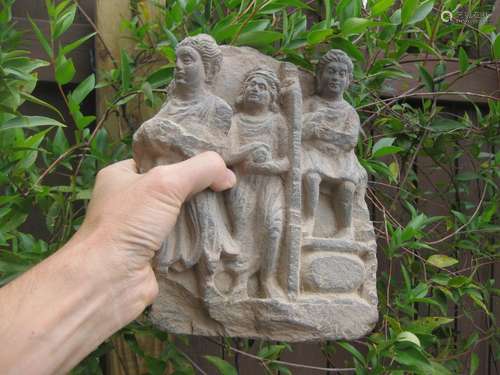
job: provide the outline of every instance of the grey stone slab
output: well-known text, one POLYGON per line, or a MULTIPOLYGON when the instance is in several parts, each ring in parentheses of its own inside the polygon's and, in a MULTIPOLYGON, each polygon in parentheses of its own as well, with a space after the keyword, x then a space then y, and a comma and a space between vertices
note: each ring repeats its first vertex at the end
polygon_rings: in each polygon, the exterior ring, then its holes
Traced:
POLYGON ((359 163, 354 151, 360 132, 360 122, 356 110, 342 97, 352 78, 352 61, 340 50, 331 50, 319 60, 315 77, 287 62, 280 62, 249 47, 218 46, 210 36, 201 34, 183 40, 178 44, 175 77, 169 88, 168 99, 158 114, 143 124, 134 135, 133 152, 140 171, 145 172, 157 165, 175 163, 207 150, 219 152, 238 177, 237 186, 223 193, 204 191, 184 204, 174 230, 164 242, 155 260, 155 269, 160 285, 159 297, 152 306, 151 320, 161 328, 175 333, 214 336, 220 335, 290 341, 358 338, 368 333, 377 322, 376 267, 376 242, 365 199, 367 173, 359 163))

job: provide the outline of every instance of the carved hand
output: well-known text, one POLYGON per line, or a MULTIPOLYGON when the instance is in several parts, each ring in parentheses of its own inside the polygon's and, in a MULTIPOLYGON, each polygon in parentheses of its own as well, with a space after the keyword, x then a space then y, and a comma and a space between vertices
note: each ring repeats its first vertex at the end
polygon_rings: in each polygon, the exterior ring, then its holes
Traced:
POLYGON ((252 153, 252 161, 256 163, 263 163, 271 160, 272 158, 271 152, 269 146, 265 145, 263 145, 267 147, 259 147, 253 150, 252 153))
POLYGON ((248 171, 251 172, 261 174, 267 174, 271 175, 275 174, 279 174, 283 172, 278 164, 274 161, 267 161, 265 162, 258 163, 254 162, 248 162, 246 165, 248 171))

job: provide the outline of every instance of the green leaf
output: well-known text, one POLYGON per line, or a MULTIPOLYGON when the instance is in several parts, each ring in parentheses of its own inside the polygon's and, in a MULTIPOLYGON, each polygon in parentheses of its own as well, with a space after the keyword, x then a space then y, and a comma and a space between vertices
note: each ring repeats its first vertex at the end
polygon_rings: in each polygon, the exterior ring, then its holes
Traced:
POLYGON ((364 18, 353 17, 346 20, 342 25, 341 30, 343 35, 348 36, 362 33, 367 30, 368 27, 372 26, 377 25, 377 22, 364 18))
POLYGON ((17 117, 9 120, 0 126, 0 131, 3 131, 11 129, 20 128, 33 128, 41 126, 54 126, 65 127, 65 125, 54 119, 42 116, 23 116, 17 117))
POLYGON ((269 14, 274 13, 281 10, 286 7, 293 7, 299 9, 311 9, 311 7, 303 2, 299 0, 274 0, 266 3, 266 5, 259 10, 259 14, 269 14))
POLYGON ((355 347, 348 343, 344 341, 340 341, 336 343, 345 350, 349 352, 351 354, 361 363, 365 366, 366 366, 366 361, 364 357, 355 347))
POLYGON ((59 17, 55 23, 53 34, 53 39, 58 39, 64 32, 68 30, 71 25, 73 24, 76 14, 77 7, 75 3, 74 5, 73 5, 69 8, 66 11, 63 15, 59 17))
POLYGON ((414 24, 423 20, 427 17, 427 16, 432 10, 434 5, 434 1, 430 0, 427 0, 420 4, 414 14, 408 22, 408 24, 414 24))
POLYGON ((32 103, 40 105, 50 109, 58 114, 61 119, 64 120, 64 118, 62 114, 57 108, 46 102, 25 92, 20 92, 21 97, 22 97, 28 101, 32 102, 32 103))
POLYGON ((276 360, 284 349, 291 349, 289 345, 285 344, 277 344, 275 345, 267 345, 262 348, 258 353, 257 356, 264 359, 271 360, 276 360))
POLYGON ((60 155, 64 153, 68 148, 69 144, 65 136, 63 129, 60 126, 57 130, 53 140, 53 146, 52 150, 55 154, 60 155))
POLYGON ((382 14, 388 9, 394 5, 395 0, 380 0, 372 6, 371 10, 372 16, 377 16, 382 14))
POLYGON ((141 88, 147 100, 149 100, 152 105, 154 102, 154 97, 151 84, 149 82, 145 81, 142 85, 141 88))
POLYGON ((73 100, 76 104, 80 104, 92 91, 95 87, 95 76, 96 75, 92 74, 80 83, 70 95, 73 100))
POLYGON ((467 53, 465 51, 462 47, 460 47, 459 52, 459 68, 461 73, 464 73, 468 70, 469 64, 467 53))
POLYGON ((336 17, 340 20, 341 24, 349 18, 356 17, 360 16, 362 4, 361 0, 341 0, 336 8, 336 17))
POLYGON ((251 31, 253 32, 242 33, 238 38, 236 42, 237 45, 260 46, 263 46, 274 42, 283 38, 283 36, 281 33, 273 31, 251 31))
POLYGON ((418 69, 423 82, 429 91, 434 91, 434 84, 433 79, 429 72, 426 69, 426 68, 421 65, 418 65, 418 69))
POLYGON ((405 329, 414 333, 420 334, 430 334, 434 330, 439 327, 450 323, 454 321, 454 319, 445 317, 425 317, 413 321, 408 324, 405 329))
POLYGON ((457 130, 464 129, 468 127, 466 124, 454 120, 441 117, 437 117, 431 122, 430 127, 431 131, 440 132, 449 132, 457 130))
POLYGON ((334 48, 340 49, 347 53, 349 56, 357 60, 358 61, 362 61, 364 60, 364 56, 360 50, 352 43, 347 39, 340 37, 334 37, 331 41, 331 47, 334 48))
POLYGON ((324 0, 323 3, 324 3, 325 15, 325 23, 327 27, 331 27, 332 25, 332 0, 324 0))
POLYGON ((167 365, 165 361, 146 355, 144 358, 146 365, 150 375, 162 375, 166 372, 165 371, 167 365))
POLYGON ((413 333, 408 331, 403 331, 397 335, 396 340, 398 342, 409 342, 413 344, 418 347, 422 347, 420 341, 417 336, 413 333))
POLYGON ((68 54, 74 50, 79 47, 88 40, 90 39, 98 33, 95 32, 88 35, 74 41, 66 45, 61 48, 61 52, 64 56, 68 54))
POLYGON ((427 263, 439 268, 444 268, 452 266, 458 263, 458 260, 449 256, 440 254, 434 254, 436 255, 432 255, 427 259, 427 263))
POLYGON ((477 354, 473 352, 471 355, 469 375, 474 375, 477 371, 479 367, 479 358, 477 354))
POLYGON ((76 73, 76 70, 72 61, 72 59, 67 59, 63 56, 56 62, 55 75, 56 80, 60 85, 64 85, 72 81, 76 73))
POLYGON ((128 90, 131 86, 132 75, 130 58, 129 57, 126 51, 122 48, 120 51, 121 85, 122 89, 124 90, 128 90))
POLYGON ((173 76, 173 72, 174 68, 170 66, 167 66, 160 68, 147 77, 146 80, 150 84, 152 88, 156 88, 164 86, 168 84, 171 80, 173 76))
POLYGON ((378 158, 387 155, 396 153, 402 150, 402 148, 396 146, 392 146, 392 145, 395 140, 395 138, 383 138, 381 139, 375 143, 372 149, 372 158, 378 158))
POLYGON ((430 363, 428 359, 424 356, 420 349, 410 346, 402 348, 398 348, 394 357, 395 361, 403 365, 409 366, 413 367, 426 374, 430 373, 430 363))
POLYGON ((459 288, 467 284, 469 284, 471 280, 467 277, 465 276, 458 276, 454 277, 448 281, 448 286, 449 286, 453 288, 459 288))
POLYGON ((224 360, 218 357, 214 356, 213 356, 208 355, 204 356, 209 362, 215 366, 221 375, 238 375, 238 374, 235 368, 230 364, 224 360))
POLYGON ((401 23, 404 25, 408 24, 411 19, 415 13, 418 2, 418 0, 404 0, 406 1, 402 1, 401 16, 401 23))
POLYGON ((497 34, 493 43, 492 44, 493 55, 495 59, 500 59, 500 34, 497 34))
POLYGON ((315 44, 321 43, 327 39, 327 38, 333 34, 333 30, 331 29, 319 29, 321 30, 316 30, 309 32, 307 36, 307 40, 310 44, 314 45, 315 44))
POLYGON ((79 200, 90 200, 92 195, 92 190, 90 189, 86 189, 84 190, 80 190, 76 195, 76 199, 79 200))
POLYGON ((52 55, 52 50, 47 39, 45 37, 39 28, 33 20, 28 15, 28 18, 31 24, 36 36, 42 47, 48 56, 51 57, 52 55))

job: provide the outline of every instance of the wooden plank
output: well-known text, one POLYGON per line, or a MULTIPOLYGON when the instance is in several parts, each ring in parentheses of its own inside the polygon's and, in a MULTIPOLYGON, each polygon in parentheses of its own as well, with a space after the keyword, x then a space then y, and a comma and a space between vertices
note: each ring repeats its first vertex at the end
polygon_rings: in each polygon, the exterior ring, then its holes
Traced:
MULTIPOLYGON (((75 64, 76 72, 72 82, 76 83, 81 81, 87 77, 93 72, 93 68, 91 64, 93 53, 93 42, 90 40, 69 54, 75 64)), ((24 33, 21 48, 25 49, 30 51, 33 58, 48 60, 48 57, 38 41, 32 29, 32 27, 27 18, 13 17, 16 24, 16 29, 24 33)), ((66 44, 92 33, 94 29, 88 24, 74 24, 67 32, 62 35, 61 40, 61 44, 66 44)), ((40 81, 55 81, 53 67, 46 67, 38 70, 40 81)), ((49 35, 50 31, 49 21, 41 19, 34 19, 34 21, 39 27, 44 35, 49 35)))
MULTIPOLYGON (((47 11, 45 5, 45 1, 39 0, 34 1, 32 0, 16 0, 13 6, 12 10, 13 16, 26 18, 29 14, 32 18, 43 19, 48 20, 48 16, 47 11)), ((78 0, 78 4, 91 19, 95 19, 95 0, 78 0)), ((83 24, 88 23, 84 16, 81 12, 77 12, 75 23, 81 23, 83 24)))
MULTIPOLYGON (((455 76, 445 79, 449 86, 445 91, 458 92, 466 92, 479 95, 472 95, 468 96, 469 100, 465 99, 464 96, 451 94, 441 95, 437 98, 441 101, 458 102, 463 102, 472 101, 478 103, 487 103, 488 98, 485 96, 491 96, 500 99, 499 83, 497 73, 494 69, 483 67, 479 67, 463 77, 459 78, 455 76)), ((418 81, 419 75, 416 61, 422 60, 425 56, 424 54, 413 54, 405 57, 400 61, 405 71, 414 77, 413 79, 397 79, 385 81, 389 89, 382 92, 383 97, 394 97, 402 95, 408 90, 419 85, 418 81)), ((455 71, 459 71, 458 62, 454 61, 446 61, 446 72, 450 73, 455 71)), ((437 59, 425 62, 425 68, 431 73, 439 61, 437 59)), ((419 94, 430 91, 424 88, 415 92, 411 98, 431 97, 419 94)), ((432 59, 432 55, 427 57, 432 59)))

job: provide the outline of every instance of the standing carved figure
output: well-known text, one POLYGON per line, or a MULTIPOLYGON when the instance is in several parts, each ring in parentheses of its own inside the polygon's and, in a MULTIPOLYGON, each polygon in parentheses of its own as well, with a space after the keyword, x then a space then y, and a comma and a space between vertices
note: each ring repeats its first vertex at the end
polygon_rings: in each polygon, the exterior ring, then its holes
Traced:
MULTIPOLYGON (((225 142, 231 123, 232 109, 224 100, 210 92, 209 86, 214 80, 221 67, 222 61, 222 53, 212 36, 200 34, 193 37, 186 38, 177 45, 174 80, 169 88, 169 99, 157 115, 143 124, 134 135, 133 152, 141 173, 157 165, 174 163, 186 159, 204 151, 211 150, 221 153, 225 152, 225 142)), ((222 199, 211 191, 206 191, 197 195, 183 206, 173 233, 163 245, 158 257, 160 271, 172 269, 180 271, 190 268, 197 264, 197 275, 202 293, 213 289, 213 275, 222 253, 234 255, 236 250, 221 216, 222 199)))
POLYGON ((228 268, 233 271, 236 281, 233 295, 245 299, 247 296, 248 278, 258 271, 264 297, 275 298, 282 294, 277 279, 278 260, 284 225, 285 204, 283 175, 289 168, 287 153, 288 140, 286 123, 279 111, 278 103, 280 92, 280 86, 276 73, 266 68, 257 68, 247 73, 243 82, 242 93, 236 104, 239 110, 234 116, 230 132, 231 148, 235 154, 252 144, 254 148, 248 157, 233 165, 239 184, 227 194, 228 208, 233 225, 233 237, 241 246, 240 254, 228 263, 228 268))
POLYGON ((354 150, 357 143, 360 130, 360 123, 358 115, 353 107, 342 97, 352 78, 353 65, 350 59, 343 51, 333 49, 326 53, 318 62, 316 72, 316 82, 317 94, 311 97, 305 105, 309 107, 303 119, 303 157, 302 161, 305 197, 304 202, 304 234, 312 237, 314 229, 314 220, 317 215, 317 211, 320 194, 320 184, 324 181, 335 193, 331 195, 336 222, 336 229, 335 238, 353 239, 352 215, 353 197, 357 186, 363 179, 366 173, 357 160, 354 150))

